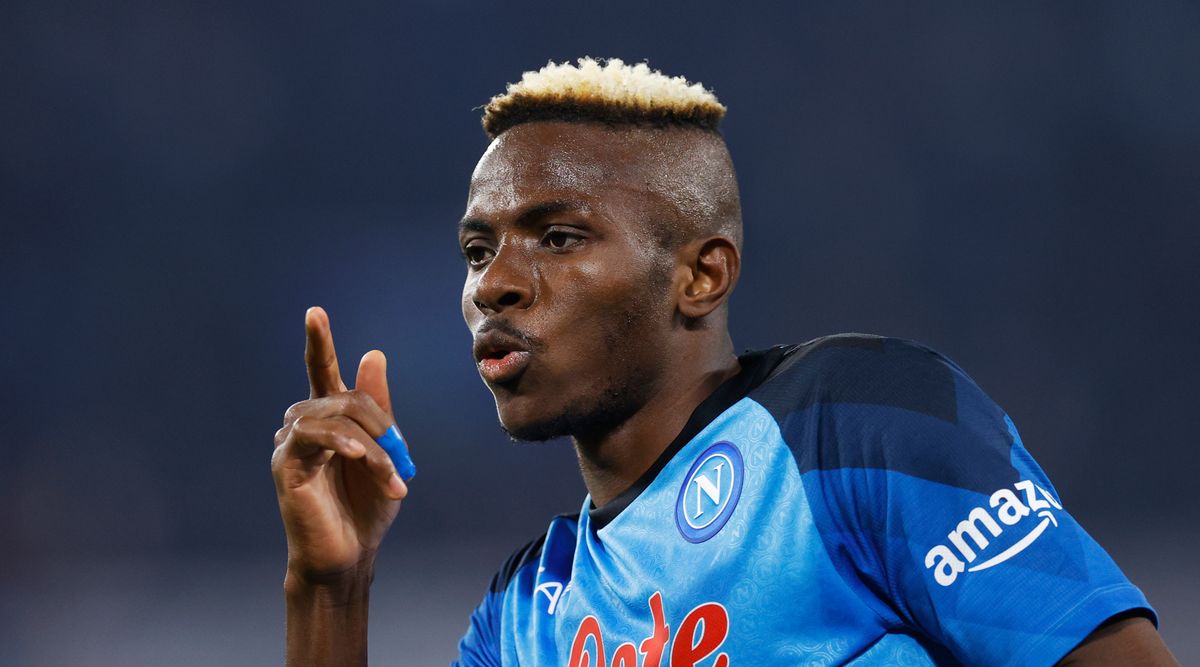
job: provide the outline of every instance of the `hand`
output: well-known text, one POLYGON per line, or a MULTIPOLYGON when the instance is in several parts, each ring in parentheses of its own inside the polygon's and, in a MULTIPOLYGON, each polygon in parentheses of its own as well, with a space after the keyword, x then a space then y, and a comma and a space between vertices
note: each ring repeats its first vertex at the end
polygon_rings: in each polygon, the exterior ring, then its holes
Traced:
POLYGON ((354 390, 348 390, 341 378, 326 311, 316 306, 305 313, 306 341, 305 357, 310 384, 310 399, 292 405, 285 414, 283 427, 276 432, 271 466, 288 543, 288 576, 304 584, 336 583, 340 578, 371 571, 378 548, 408 491, 385 451, 374 441, 394 423, 386 377, 386 360, 382 352, 372 349, 360 361, 354 390))

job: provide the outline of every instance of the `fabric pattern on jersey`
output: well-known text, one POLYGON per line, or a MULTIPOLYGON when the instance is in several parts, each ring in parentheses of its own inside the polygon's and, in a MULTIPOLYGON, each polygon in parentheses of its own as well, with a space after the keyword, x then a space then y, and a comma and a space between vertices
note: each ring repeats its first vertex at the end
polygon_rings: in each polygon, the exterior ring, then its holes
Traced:
POLYGON ((555 517, 544 536, 517 551, 496 575, 460 644, 459 664, 588 667, 941 664, 1020 665, 1053 664, 1109 617, 1133 609, 1156 620, 1144 597, 1065 510, 1058 494, 1025 448, 1013 423, 959 367, 929 349, 903 340, 844 334, 742 356, 743 370, 702 403, 674 442, 638 482, 602 509, 585 498, 580 515, 555 517))

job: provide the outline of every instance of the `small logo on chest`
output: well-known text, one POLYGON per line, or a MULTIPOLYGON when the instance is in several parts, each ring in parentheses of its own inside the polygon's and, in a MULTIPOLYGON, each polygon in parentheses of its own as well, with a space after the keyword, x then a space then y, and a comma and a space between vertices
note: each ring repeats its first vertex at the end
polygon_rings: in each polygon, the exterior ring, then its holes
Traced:
POLYGON ((675 516, 677 526, 682 536, 689 542, 698 543, 708 540, 721 530, 732 514, 740 497, 744 474, 744 464, 740 451, 732 442, 723 441, 710 446, 698 457, 685 476, 677 498, 675 516))

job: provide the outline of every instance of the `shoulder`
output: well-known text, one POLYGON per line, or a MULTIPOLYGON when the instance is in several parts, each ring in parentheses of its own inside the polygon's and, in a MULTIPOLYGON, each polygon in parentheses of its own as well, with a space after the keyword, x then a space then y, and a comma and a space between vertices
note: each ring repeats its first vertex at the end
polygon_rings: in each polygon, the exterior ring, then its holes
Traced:
POLYGON ((493 593, 503 593, 520 570, 532 563, 538 562, 542 552, 546 537, 546 532, 519 547, 511 553, 495 574, 488 589, 493 593))
POLYGON ((750 395, 776 419, 786 444, 791 448, 802 473, 813 469, 883 469, 944 483, 991 488, 996 474, 1006 477, 1011 473, 1010 454, 1014 437, 1005 414, 958 365, 931 348, 910 340, 862 334, 841 334, 822 337, 794 347, 768 380, 750 395), (962 462, 968 459, 988 464, 970 468, 989 472, 964 474, 962 462))
POLYGON ((817 404, 850 404, 888 406, 910 410, 948 421, 956 419, 956 389, 959 378, 969 380, 959 368, 939 353, 921 344, 908 340, 864 334, 838 334, 823 337, 795 346, 767 381, 752 396, 778 417, 817 404))
POLYGON ((509 555, 493 577, 489 589, 493 593, 503 593, 522 570, 528 567, 535 566, 541 562, 543 554, 546 549, 547 537, 559 524, 578 524, 579 514, 557 515, 552 521, 548 530, 520 546, 509 555))

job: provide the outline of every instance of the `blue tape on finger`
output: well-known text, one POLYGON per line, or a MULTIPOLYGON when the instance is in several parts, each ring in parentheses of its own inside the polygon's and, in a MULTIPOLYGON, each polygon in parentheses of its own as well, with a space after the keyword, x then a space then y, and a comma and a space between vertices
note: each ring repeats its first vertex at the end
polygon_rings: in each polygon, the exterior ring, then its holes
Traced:
POLYGON ((400 477, 406 482, 416 475, 416 468, 409 453, 408 448, 397 427, 393 424, 384 434, 376 438, 376 442, 383 448, 393 462, 400 477))

